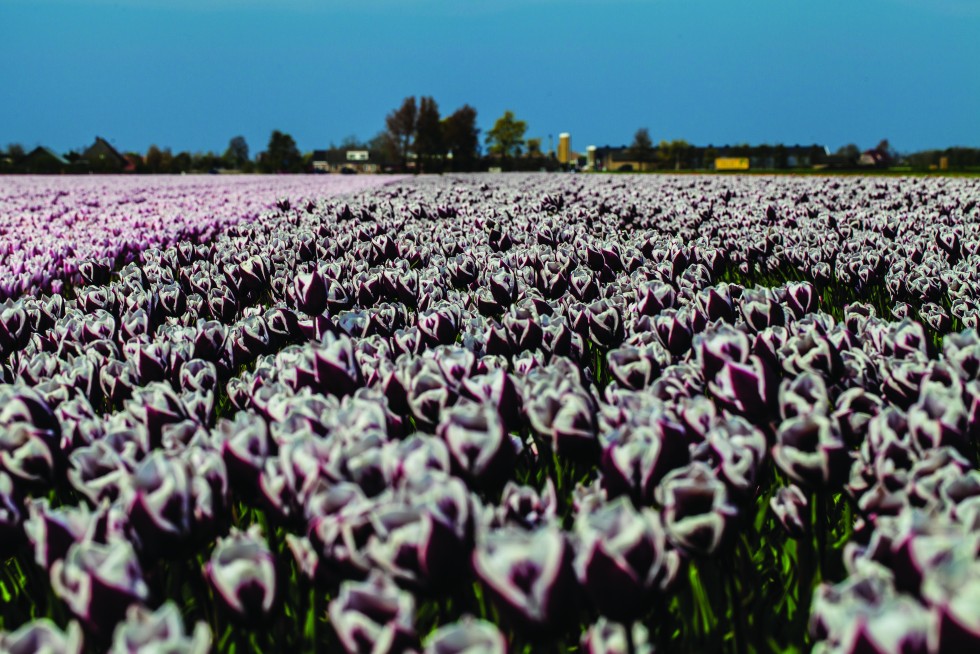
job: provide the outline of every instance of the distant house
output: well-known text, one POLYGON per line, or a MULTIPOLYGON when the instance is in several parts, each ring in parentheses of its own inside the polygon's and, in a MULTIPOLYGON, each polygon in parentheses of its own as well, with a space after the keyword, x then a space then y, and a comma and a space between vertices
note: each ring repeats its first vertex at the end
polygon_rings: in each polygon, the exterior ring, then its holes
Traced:
POLYGON ((135 164, 120 153, 106 140, 101 137, 96 137, 95 142, 81 154, 80 159, 86 163, 88 168, 92 172, 108 173, 129 172, 135 171, 135 164))
POLYGON ((874 149, 863 152, 858 159, 857 164, 863 167, 870 167, 883 168, 891 164, 891 159, 888 153, 878 149, 874 149))
POLYGON ((69 168, 70 164, 67 160, 47 147, 39 146, 26 155, 21 164, 25 171, 30 173, 45 174, 54 174, 64 172, 69 168))
POLYGON ((596 163, 600 170, 626 172, 633 171, 675 168, 685 170, 710 169, 725 170, 810 168, 826 162, 827 152, 823 145, 807 145, 774 146, 764 145, 752 146, 748 145, 698 146, 691 145, 667 155, 662 154, 660 147, 653 147, 648 161, 644 163, 638 162, 632 148, 624 146, 616 147, 605 146, 596 149, 596 163), (666 155, 668 162, 663 160, 666 155))
POLYGON ((605 146, 595 149, 596 164, 603 170, 611 172, 631 172, 652 169, 656 154, 656 148, 652 149, 650 155, 650 161, 643 163, 637 161, 632 149, 624 146, 618 147, 605 146))
POLYGON ((314 173, 326 173, 355 174, 359 173, 370 174, 381 172, 381 163, 379 154, 361 148, 335 148, 327 150, 314 150, 312 164, 314 173))

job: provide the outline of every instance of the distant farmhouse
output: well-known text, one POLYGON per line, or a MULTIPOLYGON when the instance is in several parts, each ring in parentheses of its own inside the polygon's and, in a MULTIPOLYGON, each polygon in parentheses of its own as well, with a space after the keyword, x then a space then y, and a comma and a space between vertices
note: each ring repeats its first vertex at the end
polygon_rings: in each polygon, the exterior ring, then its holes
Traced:
POLYGON ((63 157, 59 155, 47 147, 39 146, 26 155, 22 163, 22 165, 27 172, 38 174, 56 174, 67 170, 71 164, 63 157))
POLYGON ((94 143, 82 153, 80 160, 85 162, 90 172, 102 173, 135 172, 135 164, 120 153, 105 139, 97 136, 94 143))
POLYGON ((760 169, 812 168, 827 163, 828 151, 823 145, 769 146, 728 145, 722 146, 688 146, 671 152, 668 158, 657 146, 651 149, 649 159, 644 162, 639 161, 631 148, 626 146, 615 147, 607 146, 596 148, 594 157, 597 169, 612 172, 631 172, 644 170, 665 169, 749 170, 760 169))
POLYGON ((106 139, 97 136, 93 144, 84 150, 81 154, 73 153, 63 156, 44 146, 38 146, 17 163, 23 172, 39 174, 86 173, 112 173, 135 172, 137 163, 118 152, 106 139))
POLYGON ((314 173, 355 174, 372 174, 381 172, 381 157, 378 153, 362 148, 334 148, 327 150, 314 150, 312 164, 314 173))

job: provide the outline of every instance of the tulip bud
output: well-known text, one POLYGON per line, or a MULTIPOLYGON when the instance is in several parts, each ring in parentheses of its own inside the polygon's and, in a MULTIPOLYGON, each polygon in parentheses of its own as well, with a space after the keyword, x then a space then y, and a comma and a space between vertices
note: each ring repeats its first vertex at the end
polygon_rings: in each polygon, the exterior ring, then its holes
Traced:
POLYGON ((31 485, 46 488, 56 481, 64 463, 60 447, 61 431, 57 418, 41 395, 32 389, 0 385, 0 466, 13 477, 31 485))
POLYGON ((630 625, 625 625, 610 621, 601 616, 596 623, 590 626, 582 636, 582 647, 581 651, 585 654, 653 654, 655 650, 649 641, 648 629, 640 622, 636 622, 630 625), (627 629, 632 631, 631 635, 627 635, 627 629))
POLYGON ((908 409, 908 425, 913 441, 922 452, 945 446, 951 446, 966 454, 969 448, 967 436, 968 414, 959 389, 948 389, 938 382, 927 382, 922 385, 919 400, 908 409))
POLYGON ((773 458, 778 467, 794 481, 808 488, 835 490, 846 479, 850 466, 850 454, 840 435, 835 432, 829 418, 819 414, 808 414, 783 421, 777 432, 776 443, 772 449, 773 458))
POLYGON ((668 536, 673 544, 691 555, 710 556, 716 553, 731 532, 738 511, 729 501, 727 488, 704 463, 694 462, 667 475, 657 489, 657 498, 663 506, 663 517, 668 536))
POLYGON ((734 322, 735 311, 730 288, 724 284, 719 284, 718 286, 710 287, 698 293, 694 297, 696 308, 711 322, 721 321, 728 323, 734 322))
POLYGON ((254 526, 244 533, 233 527, 229 536, 218 539, 210 560, 204 565, 204 575, 224 608, 232 618, 245 624, 254 624, 264 621, 272 615, 278 598, 278 588, 275 558, 269 549, 258 526, 254 526))
POLYGON ((626 427, 616 430, 605 436, 602 458, 603 486, 611 496, 627 494, 641 505, 650 505, 657 485, 669 472, 688 463, 690 455, 684 427, 664 417, 653 420, 650 426, 626 427))
POLYGON ((499 487, 509 475, 515 459, 514 448, 500 416, 496 409, 487 404, 461 403, 443 412, 436 433, 446 442, 456 472, 476 485, 483 487, 499 487))
POLYGON ((786 285, 786 299, 789 307, 797 319, 817 310, 817 295, 816 290, 813 285, 807 282, 802 282, 798 283, 790 283, 786 285))
POLYGON ((185 654, 206 654, 210 651, 211 641, 210 630, 205 622, 196 622, 192 635, 186 636, 180 609, 171 600, 152 612, 144 606, 133 604, 127 610, 125 620, 118 624, 114 632, 110 654, 149 654, 162 651, 185 654))
POLYGON ((802 538, 807 533, 809 526, 809 508, 808 501, 804 493, 795 484, 785 487, 780 487, 770 501, 770 506, 778 521, 789 537, 796 539, 802 538))
POLYGON ((597 430, 595 414, 596 410, 593 398, 583 389, 574 387, 562 388, 552 385, 553 381, 547 379, 529 391, 524 401, 527 418, 533 430, 539 435, 550 440, 552 449, 560 456, 592 462, 598 452, 597 430))
POLYGON ((23 534, 21 530, 24 514, 24 510, 21 494, 15 485, 13 479, 5 473, 0 470, 0 557, 10 556, 23 540, 23 534))
POLYGON ((84 645, 82 631, 78 623, 73 621, 69 623, 65 631, 60 630, 54 622, 47 618, 39 618, 24 624, 13 632, 0 632, 0 652, 12 654, 82 654, 84 645))
POLYGON ((31 335, 31 331, 28 321, 28 317, 22 301, 13 302, 7 299, 0 307, 0 358, 9 352, 13 352, 22 349, 27 343, 31 335))
POLYGON ((86 625, 97 636, 107 637, 124 616, 128 607, 133 604, 145 602, 149 597, 149 589, 143 578, 143 573, 132 544, 123 539, 112 539, 106 544, 86 540, 73 544, 63 560, 58 560, 51 564, 50 571, 52 589, 68 606, 72 613, 86 625))
POLYGON ((625 336, 622 315, 619 307, 606 300, 600 300, 588 305, 588 326, 590 339, 596 344, 605 349, 610 349, 620 344, 625 336))
POLYGON ((766 424, 775 418, 778 401, 777 379, 766 363, 756 355, 751 355, 746 363, 726 362, 713 381, 709 381, 708 386, 716 400, 722 407, 746 418, 755 424, 766 424))
POLYGON ((310 316, 322 314, 327 305, 327 286, 323 277, 317 270, 310 272, 298 273, 295 278, 293 290, 297 308, 310 316))
POLYGON ((461 620, 441 627, 429 636, 423 654, 507 654, 508 650, 506 639, 499 629, 492 623, 482 620, 475 619, 471 616, 464 616, 461 620))
POLYGON ((655 317, 654 322, 657 334, 665 348, 675 357, 681 357, 690 349, 693 336, 693 330, 690 311, 668 309, 655 317))
POLYGON ((191 482, 191 476, 185 462, 156 450, 143 460, 133 476, 132 494, 128 501, 128 508, 131 524, 139 536, 143 547, 151 557, 160 555, 172 557, 181 555, 180 547, 186 543, 190 536, 193 524, 191 482))
POLYGON ((561 530, 556 526, 547 526, 532 532, 511 528, 500 529, 489 533, 473 555, 473 565, 475 573, 487 590, 505 618, 532 631, 543 632, 564 628, 563 620, 573 607, 576 583, 572 565, 572 552, 561 530))
POLYGON ((491 274, 489 280, 489 289, 494 300, 497 304, 503 307, 507 307, 516 302, 518 290, 517 280, 513 273, 507 268, 501 268, 491 274))
POLYGON ((206 300, 211 313, 215 319, 223 323, 229 323, 233 322, 239 311, 239 307, 237 299, 230 287, 225 285, 212 288, 208 293, 206 300))
POLYGON ((364 582, 343 582, 338 595, 330 604, 328 610, 330 621, 343 647, 348 654, 358 654, 363 651, 400 653, 410 651, 417 645, 418 639, 413 626, 415 609, 415 601, 411 594, 401 590, 391 581, 376 571, 364 582))
POLYGON ((676 578, 680 565, 679 555, 667 547, 665 532, 656 513, 651 510, 636 511, 627 498, 622 497, 581 516, 576 519, 575 531, 579 544, 575 565, 579 580, 602 615, 627 624, 646 614, 650 607, 654 595, 669 586, 676 578))
POLYGON ((748 336, 741 330, 724 325, 708 333, 696 336, 694 340, 695 348, 702 371, 702 376, 705 381, 712 381, 724 367, 726 363, 745 364, 751 352, 748 336))
POLYGON ((658 344, 653 343, 641 347, 631 346, 624 346, 611 351, 606 355, 610 372, 619 384, 630 390, 641 390, 649 385, 661 372, 670 362, 669 354, 658 344))
POLYGON ((760 332, 769 327, 782 326, 785 322, 785 313, 782 306, 772 293, 766 290, 745 290, 740 299, 739 308, 746 322, 754 332, 760 332))
POLYGON ((352 340, 345 336, 335 336, 331 334, 326 334, 322 345, 314 349, 317 383, 324 391, 338 397, 342 397, 352 394, 361 384, 361 376, 354 352, 352 340))

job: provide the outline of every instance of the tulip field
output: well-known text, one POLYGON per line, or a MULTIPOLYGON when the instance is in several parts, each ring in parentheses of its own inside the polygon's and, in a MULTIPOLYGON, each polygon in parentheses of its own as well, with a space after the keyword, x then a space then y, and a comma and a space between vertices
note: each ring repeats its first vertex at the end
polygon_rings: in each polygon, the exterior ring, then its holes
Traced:
POLYGON ((980 650, 980 180, 929 178, 490 174, 419 177, 157 178, 0 178, 0 652, 310 652, 459 654, 717 652, 925 653, 980 650))

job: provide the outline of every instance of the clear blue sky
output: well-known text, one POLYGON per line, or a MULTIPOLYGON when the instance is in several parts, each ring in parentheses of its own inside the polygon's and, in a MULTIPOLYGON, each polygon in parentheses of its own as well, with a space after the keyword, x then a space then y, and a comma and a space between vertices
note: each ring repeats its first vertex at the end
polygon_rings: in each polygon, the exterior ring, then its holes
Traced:
POLYGON ((143 151, 152 143, 177 149, 223 151, 232 135, 245 134, 253 154, 264 147, 273 128, 291 133, 304 151, 339 143, 348 135, 368 139, 383 128, 385 115, 408 95, 434 95, 444 116, 465 102, 475 106, 484 132, 506 108, 529 123, 528 137, 571 132, 574 146, 629 143, 637 127, 648 127, 654 140, 681 138, 696 144, 750 142, 821 143, 834 149, 850 141, 869 148, 885 137, 900 151, 957 145, 980 146, 980 0, 348 0, 0 0, 0 143, 45 144, 61 151, 87 145, 97 133, 121 149, 143 151))

